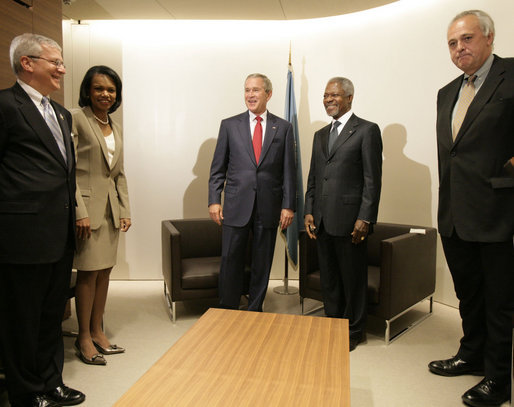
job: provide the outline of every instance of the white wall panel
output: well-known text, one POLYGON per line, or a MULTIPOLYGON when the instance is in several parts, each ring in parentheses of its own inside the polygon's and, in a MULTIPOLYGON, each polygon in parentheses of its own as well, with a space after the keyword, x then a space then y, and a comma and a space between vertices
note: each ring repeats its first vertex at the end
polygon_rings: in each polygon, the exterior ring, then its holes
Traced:
MULTIPOLYGON (((436 226, 438 182, 435 131, 437 90, 459 74, 449 59, 446 43, 446 26, 456 13, 465 9, 480 8, 490 13, 497 26, 496 53, 502 56, 514 56, 514 27, 512 23, 514 4, 511 0, 404 0, 373 10, 330 18, 296 21, 89 21, 89 41, 81 39, 81 48, 73 42, 73 54, 90 52, 90 62, 110 64, 122 74, 124 87, 123 120, 125 139, 125 160, 133 213, 133 226, 121 244, 119 263, 113 274, 114 278, 146 279, 161 278, 160 220, 165 219, 207 215, 207 182, 210 163, 221 119, 244 111, 243 80, 249 72, 267 73, 275 88, 268 109, 283 116, 288 54, 291 40, 305 185, 309 164, 313 132, 329 122, 321 101, 327 78, 341 75, 351 79, 355 86, 354 112, 359 116, 378 123, 383 132, 384 150, 384 187, 378 220, 436 226)), ((441 249, 438 256, 437 299, 450 304, 456 303, 450 276, 441 249)), ((283 272, 283 242, 278 238, 272 277, 279 278, 283 272)))

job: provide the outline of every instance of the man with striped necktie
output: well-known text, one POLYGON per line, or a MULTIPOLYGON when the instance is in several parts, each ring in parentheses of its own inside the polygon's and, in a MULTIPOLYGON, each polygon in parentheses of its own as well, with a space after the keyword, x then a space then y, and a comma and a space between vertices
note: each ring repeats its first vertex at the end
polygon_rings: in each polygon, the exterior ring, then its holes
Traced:
POLYGON ((514 250, 513 245, 514 223, 514 178, 509 172, 514 154, 514 58, 501 58, 492 54, 495 31, 491 16, 479 10, 470 10, 458 14, 450 23, 447 37, 451 59, 463 74, 440 90, 437 101, 437 137, 440 187, 439 196, 438 225, 447 262, 453 279, 462 320, 463 334, 457 355, 449 359, 432 361, 429 365, 429 371, 444 376, 472 375, 485 376, 482 381, 463 394, 462 399, 465 404, 473 406, 499 406, 509 398, 510 391, 512 338, 511 319, 514 312, 514 250))
POLYGON ((60 81, 65 72, 60 46, 54 40, 35 34, 23 34, 13 39, 10 50, 11 64, 18 80, 13 87, 0 91, 0 354, 5 370, 10 404, 14 407, 43 407, 80 404, 85 398, 84 394, 62 384, 62 374, 64 356, 61 323, 69 288, 73 255, 75 246, 75 163, 71 132, 71 114, 47 96, 60 88, 60 81))

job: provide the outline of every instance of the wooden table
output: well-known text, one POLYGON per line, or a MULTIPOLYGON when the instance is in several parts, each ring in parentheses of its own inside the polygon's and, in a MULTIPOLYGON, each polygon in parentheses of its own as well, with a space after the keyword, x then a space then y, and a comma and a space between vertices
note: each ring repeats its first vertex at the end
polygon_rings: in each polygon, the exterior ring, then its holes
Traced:
POLYGON ((179 406, 202 407, 207 406, 268 407, 277 406, 350 407, 348 321, 341 319, 216 309, 209 309, 120 399, 114 406, 179 406))

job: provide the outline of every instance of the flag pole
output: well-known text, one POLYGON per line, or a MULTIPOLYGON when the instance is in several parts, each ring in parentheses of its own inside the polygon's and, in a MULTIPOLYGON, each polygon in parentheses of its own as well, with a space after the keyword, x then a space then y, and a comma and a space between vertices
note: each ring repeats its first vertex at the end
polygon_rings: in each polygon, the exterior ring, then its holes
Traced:
MULTIPOLYGON (((298 293, 298 288, 294 287, 289 287, 288 283, 288 279, 289 259, 290 253, 288 253, 288 247, 289 243, 287 237, 285 240, 285 251, 284 255, 285 259, 284 266, 284 280, 283 278, 284 286, 275 287, 273 291, 276 293, 283 295, 292 295, 298 293)), ((290 43, 289 51, 288 72, 288 86, 289 84, 289 72, 292 72, 291 55, 291 40, 290 43)), ((290 109, 289 103, 286 102, 286 110, 288 110, 288 106, 290 109)), ((284 233, 288 233, 281 230, 281 234, 284 238, 284 233)), ((291 120, 291 117, 286 117, 287 120, 291 120)), ((297 244, 297 237, 295 240, 295 244, 297 244)), ((293 91, 293 99, 294 97, 294 89, 293 91)), ((296 106, 294 106, 294 110, 296 110, 296 106)), ((289 227, 297 227, 292 225, 289 227)), ((301 210, 298 207, 297 210, 301 210)))
POLYGON ((273 290, 275 293, 283 295, 290 295, 297 294, 299 290, 295 287, 289 287, 288 282, 288 258, 287 247, 285 250, 284 278, 283 280, 284 284, 285 285, 276 287, 273 290))

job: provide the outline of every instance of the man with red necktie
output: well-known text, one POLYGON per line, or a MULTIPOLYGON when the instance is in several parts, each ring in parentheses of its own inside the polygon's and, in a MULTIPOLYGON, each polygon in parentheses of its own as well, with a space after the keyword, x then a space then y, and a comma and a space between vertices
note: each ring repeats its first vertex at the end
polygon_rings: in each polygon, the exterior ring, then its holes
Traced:
POLYGON ((244 286, 244 272, 247 242, 251 231, 252 235, 252 259, 248 311, 261 311, 267 288, 273 257, 278 225, 284 230, 291 224, 294 214, 296 202, 296 176, 293 133, 291 124, 267 111, 267 103, 272 95, 272 83, 266 76, 261 74, 251 74, 246 78, 244 91, 245 101, 248 111, 222 121, 211 167, 209 185, 209 213, 212 220, 222 226, 222 259, 219 281, 219 298, 221 308, 238 309, 244 286), (224 206, 220 197, 224 191, 224 206))

